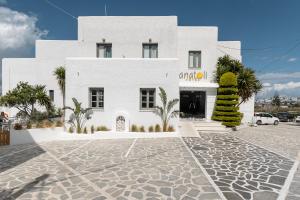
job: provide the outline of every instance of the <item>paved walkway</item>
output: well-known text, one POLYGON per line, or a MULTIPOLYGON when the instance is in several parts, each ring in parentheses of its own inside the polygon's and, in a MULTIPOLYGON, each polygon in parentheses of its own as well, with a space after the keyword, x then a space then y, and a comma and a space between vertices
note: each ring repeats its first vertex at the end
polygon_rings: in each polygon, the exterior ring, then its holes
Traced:
POLYGON ((5 152, 0 159, 0 199, 92 199, 96 200, 107 199, 116 199, 120 200, 127 199, 201 199, 205 200, 214 199, 221 199, 219 195, 203 173, 199 166, 180 138, 160 138, 158 139, 129 139, 86 141, 70 141, 46 143, 39 145, 24 145, 8 147, 1 147, 0 152, 5 152))

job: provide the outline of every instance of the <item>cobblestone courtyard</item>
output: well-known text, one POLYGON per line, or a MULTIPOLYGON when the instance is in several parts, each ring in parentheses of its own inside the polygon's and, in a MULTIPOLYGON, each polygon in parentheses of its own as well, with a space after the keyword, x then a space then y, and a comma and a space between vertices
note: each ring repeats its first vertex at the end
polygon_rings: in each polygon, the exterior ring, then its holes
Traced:
POLYGON ((228 134, 209 134, 199 133, 199 137, 169 138, 143 139, 124 139, 81 141, 62 141, 34 144, 0 147, 0 199, 93 199, 97 200, 106 199, 161 199, 208 200, 223 199, 236 200, 245 199, 268 200, 277 199, 284 190, 289 191, 286 199, 291 200, 300 199, 300 171, 297 172, 289 188, 284 187, 299 151, 299 127, 287 127, 282 125, 277 127, 271 126, 263 126, 255 128, 248 128, 228 134))

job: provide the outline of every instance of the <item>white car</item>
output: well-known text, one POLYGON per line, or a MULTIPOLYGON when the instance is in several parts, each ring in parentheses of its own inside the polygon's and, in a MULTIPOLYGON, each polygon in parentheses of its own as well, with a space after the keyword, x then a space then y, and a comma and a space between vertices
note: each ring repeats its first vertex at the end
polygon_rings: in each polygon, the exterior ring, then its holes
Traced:
POLYGON ((278 125, 279 123, 279 119, 276 117, 275 117, 268 113, 255 113, 254 120, 255 118, 255 123, 258 125, 267 124, 271 124, 278 125))
POLYGON ((300 124, 300 116, 297 116, 295 120, 295 122, 300 124))

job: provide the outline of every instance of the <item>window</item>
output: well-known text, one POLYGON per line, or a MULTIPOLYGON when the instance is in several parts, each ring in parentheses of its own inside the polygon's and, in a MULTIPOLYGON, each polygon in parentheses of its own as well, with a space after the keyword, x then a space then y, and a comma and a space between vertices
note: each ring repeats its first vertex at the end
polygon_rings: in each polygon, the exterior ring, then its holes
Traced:
POLYGON ((201 51, 189 51, 189 68, 201 68, 201 51))
POLYGON ((90 88, 89 92, 90 100, 90 107, 95 108, 99 108, 103 109, 104 107, 104 88, 90 88))
POLYGON ((97 57, 102 58, 111 58, 112 56, 112 44, 108 44, 104 43, 106 44, 101 43, 103 44, 98 43, 97 46, 97 57))
POLYGON ((51 101, 54 101, 54 90, 49 90, 49 97, 51 101))
POLYGON ((158 44, 143 44, 143 58, 158 58, 158 44))
POLYGON ((154 108, 155 104, 155 88, 141 88, 140 91, 140 108, 143 109, 150 109, 154 108))

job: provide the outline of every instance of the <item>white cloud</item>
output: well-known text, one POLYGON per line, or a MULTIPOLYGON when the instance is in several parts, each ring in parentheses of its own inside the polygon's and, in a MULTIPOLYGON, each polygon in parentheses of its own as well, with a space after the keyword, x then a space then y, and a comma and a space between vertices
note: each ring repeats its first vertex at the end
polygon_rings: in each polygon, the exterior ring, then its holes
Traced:
MULTIPOLYGON (((37 27, 37 21, 38 21, 37 17, 13 10, 9 8, 3 7, 0 6, 0 61, 6 57, 29 57, 33 56, 33 51, 35 40, 43 38, 47 36, 48 32, 47 30, 42 30, 37 27)), ((0 0, 0 3, 5 3, 5 0, 0 0)), ((0 79, 2 78, 1 71, 0 69, 0 79)), ((0 66, 1 68, 1 61, 0 66)))
POLYGON ((263 87, 271 87, 273 85, 270 83, 263 83, 263 87))
POLYGON ((291 82, 283 83, 273 83, 275 84, 267 83, 263 83, 263 88, 261 92, 259 92, 258 96, 261 97, 266 97, 274 95, 275 92, 279 92, 280 95, 285 94, 285 95, 296 96, 300 96, 299 90, 300 88, 300 82, 299 82, 289 81, 291 82))
POLYGON ((298 59, 294 57, 290 58, 286 61, 290 62, 294 62, 298 59))
POLYGON ((29 45, 33 45, 36 39, 40 39, 42 37, 47 35, 47 31, 43 31, 36 27, 37 18, 34 16, 30 16, 24 13, 18 12, 5 7, 0 7, 0 52, 9 49, 17 49, 22 48, 29 45))
POLYGON ((293 72, 291 73, 267 73, 259 75, 258 76, 259 79, 262 80, 271 80, 282 79, 280 80, 285 79, 290 79, 294 78, 295 79, 300 78, 300 72, 293 72))
POLYGON ((275 88, 273 89, 277 91, 288 90, 293 89, 300 88, 300 82, 296 82, 290 81, 292 82, 285 83, 281 83, 273 84, 273 86, 271 87, 275 88))

